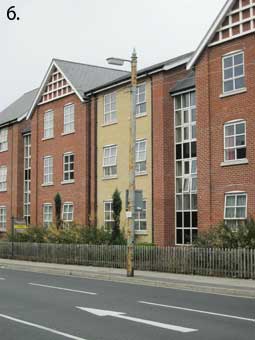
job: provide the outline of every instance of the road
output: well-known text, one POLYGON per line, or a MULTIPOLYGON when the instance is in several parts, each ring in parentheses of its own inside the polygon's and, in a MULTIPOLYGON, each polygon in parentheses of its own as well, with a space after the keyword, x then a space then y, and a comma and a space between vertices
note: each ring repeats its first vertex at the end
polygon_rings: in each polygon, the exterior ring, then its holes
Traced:
POLYGON ((213 339, 226 340, 250 340, 255 338, 255 299, 239 298, 234 297, 144 286, 89 279, 33 273, 4 269, 0 269, 0 340, 59 340, 63 339, 88 340, 158 340, 170 339, 207 340, 213 339))

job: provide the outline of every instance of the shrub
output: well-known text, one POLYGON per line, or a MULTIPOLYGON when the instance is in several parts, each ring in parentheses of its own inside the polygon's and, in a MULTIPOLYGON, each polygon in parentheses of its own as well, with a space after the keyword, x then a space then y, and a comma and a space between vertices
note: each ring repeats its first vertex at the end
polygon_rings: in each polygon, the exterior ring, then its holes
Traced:
POLYGON ((194 243, 194 245, 198 247, 215 248, 255 248, 255 220, 251 218, 246 221, 241 223, 236 229, 234 229, 228 226, 223 222, 219 225, 215 227, 209 229, 208 231, 199 233, 198 237, 194 243))
MULTIPOLYGON (((118 237, 114 240, 112 240, 112 234, 111 230, 106 230, 102 227, 103 228, 98 228, 90 226, 89 227, 85 227, 77 225, 70 225, 68 228, 60 229, 53 225, 47 229, 40 227, 32 227, 27 230, 23 233, 16 233, 14 236, 13 241, 18 242, 50 243, 67 244, 79 244, 104 245, 116 244, 114 245, 126 244, 124 233, 120 232, 118 237)), ((12 242, 12 235, 8 233, 8 240, 12 242)))

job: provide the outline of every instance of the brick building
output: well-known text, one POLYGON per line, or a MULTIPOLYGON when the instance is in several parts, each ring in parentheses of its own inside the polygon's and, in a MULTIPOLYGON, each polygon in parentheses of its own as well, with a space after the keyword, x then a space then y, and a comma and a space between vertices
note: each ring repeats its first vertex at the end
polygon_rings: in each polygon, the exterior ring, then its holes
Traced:
MULTIPOLYGON (((190 244, 200 230, 206 229, 224 220, 233 227, 250 216, 255 216, 255 184, 254 173, 255 161, 253 132, 255 121, 253 116, 255 77, 254 61, 255 1, 251 0, 227 1, 196 51, 138 71, 139 86, 137 94, 138 120, 137 168, 140 172, 137 178, 137 188, 143 191, 145 200, 143 211, 136 216, 137 233, 141 241, 154 242, 160 245, 190 244)), ((39 89, 24 96, 0 114, 0 229, 5 230, 10 223, 11 215, 25 217, 28 223, 39 225, 54 223, 54 197, 57 192, 61 193, 63 217, 65 223, 75 222, 83 225, 91 223, 99 225, 112 223, 111 195, 115 188, 120 188, 124 207, 128 173, 127 168, 128 149, 127 145, 129 122, 129 90, 130 76, 127 72, 59 60, 53 60, 39 89)), ((125 225, 124 210, 121 223, 125 225)))

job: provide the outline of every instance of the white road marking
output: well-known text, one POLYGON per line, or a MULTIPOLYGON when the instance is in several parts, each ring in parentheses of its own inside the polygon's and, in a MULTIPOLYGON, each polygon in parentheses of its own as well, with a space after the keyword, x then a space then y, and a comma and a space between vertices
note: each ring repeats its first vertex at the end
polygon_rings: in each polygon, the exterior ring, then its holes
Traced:
POLYGON ((85 291, 83 291, 71 289, 60 287, 53 286, 40 284, 32 283, 28 283, 29 285, 41 287, 46 288, 48 288, 60 290, 73 292, 78 293, 90 295, 97 295, 97 293, 85 291))
POLYGON ((0 313, 0 317, 22 324, 36 328, 52 333, 71 339, 76 340, 86 340, 86 339, 79 337, 66 333, 53 329, 29 322, 19 319, 7 315, 1 314, 0 313))
POLYGON ((161 304, 154 303, 150 302, 142 301, 138 301, 139 303, 144 304, 161 307, 173 309, 188 311, 193 312, 204 314, 212 315, 217 316, 228 318, 236 319, 241 320, 252 322, 255 322, 255 319, 247 318, 231 315, 217 313, 205 311, 193 309, 181 307, 174 306, 161 304))
POLYGON ((126 316, 125 313, 111 311, 88 308, 80 307, 75 307, 81 310, 95 315, 103 317, 109 316, 121 319, 123 319, 131 321, 148 325, 161 328, 175 331, 183 333, 188 333, 198 331, 197 329, 194 329, 177 326, 148 320, 137 318, 126 316))
POLYGON ((3 278, 0 278, 1 281, 2 279, 2 281, 7 279, 3 278))

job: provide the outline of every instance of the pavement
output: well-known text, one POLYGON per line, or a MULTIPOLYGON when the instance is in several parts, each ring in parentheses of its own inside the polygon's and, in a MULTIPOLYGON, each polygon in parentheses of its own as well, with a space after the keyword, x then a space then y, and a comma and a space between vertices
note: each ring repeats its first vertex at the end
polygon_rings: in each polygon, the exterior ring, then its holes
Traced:
POLYGON ((94 278, 107 281, 120 282, 131 284, 136 284, 148 286, 186 290, 211 294, 227 295, 240 297, 255 298, 255 280, 234 279, 211 277, 176 274, 163 273, 146 271, 135 271, 135 278, 128 278, 126 275, 126 270, 120 269, 72 265, 68 265, 23 261, 0 259, 0 268, 4 268, 17 270, 34 272, 58 275, 66 275, 93 279, 94 278))
POLYGON ((172 284, 183 285, 196 285, 202 289, 204 285, 227 289, 237 289, 251 291, 254 286, 254 282, 247 281, 194 277, 144 272, 137 272, 134 280, 125 277, 125 271, 97 268, 81 268, 74 266, 65 266, 1 260, 0 267, 0 340, 59 340, 63 339, 84 340, 193 340, 249 340, 254 339, 255 329, 255 298, 228 296, 173 288, 172 284), (159 281, 162 287, 155 286, 159 281))

